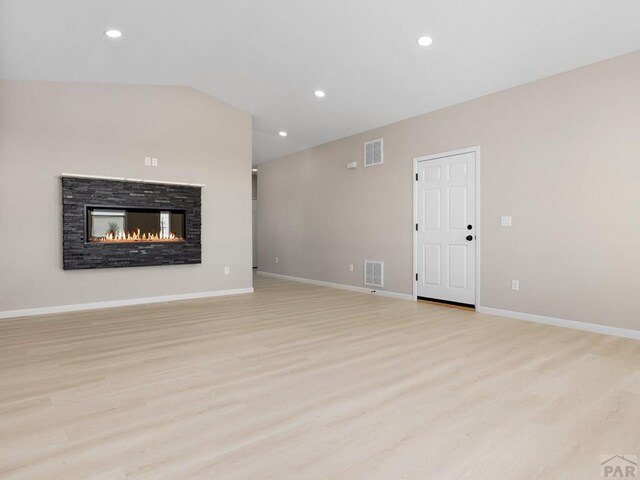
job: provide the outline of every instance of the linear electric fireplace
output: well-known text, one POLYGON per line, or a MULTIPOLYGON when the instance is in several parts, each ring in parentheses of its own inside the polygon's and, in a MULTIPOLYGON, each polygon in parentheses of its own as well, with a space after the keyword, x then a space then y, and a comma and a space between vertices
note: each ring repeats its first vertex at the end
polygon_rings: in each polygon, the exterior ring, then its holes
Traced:
POLYGON ((140 182, 68 176, 63 176, 63 269, 83 269, 201 263, 201 188, 197 186, 140 182))
POLYGON ((171 210, 132 208, 87 207, 85 219, 87 230, 86 238, 92 243, 121 243, 144 242, 178 242, 185 241, 185 210, 171 210))

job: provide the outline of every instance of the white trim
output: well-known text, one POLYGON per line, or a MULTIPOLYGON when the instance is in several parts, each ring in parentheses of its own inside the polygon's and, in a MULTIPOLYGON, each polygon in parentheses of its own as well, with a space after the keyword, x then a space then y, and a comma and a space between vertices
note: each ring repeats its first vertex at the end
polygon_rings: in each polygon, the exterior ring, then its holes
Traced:
POLYGON ((632 339, 640 340, 640 331, 591 323, 562 319, 558 318, 526 313, 499 309, 481 306, 477 306, 476 310, 480 313, 536 323, 541 324, 566 328, 607 335, 632 339))
POLYGON ((106 308, 167 302, 205 298, 242 294, 253 293, 254 288, 242 288, 238 289, 234 289, 191 293, 151 297, 127 299, 90 303, 55 306, 16 310, 0 311, 0 319, 40 315, 63 313, 106 308))
POLYGON ((105 180, 112 180, 139 183, 157 184, 186 186, 199 187, 203 188, 206 184, 193 183, 179 182, 167 181, 131 178, 119 177, 104 176, 94 175, 78 174, 68 173, 61 173, 61 177, 66 178, 83 178, 105 180))
POLYGON ((432 160, 459 155, 467 153, 475 153, 475 159, 476 163, 475 167, 476 199, 475 205, 476 209, 476 232, 475 236, 476 262, 475 302, 476 308, 481 302, 480 294, 481 290, 480 285, 481 277, 480 273, 481 269, 481 259, 480 255, 481 249, 481 186, 480 182, 481 168, 481 150, 480 146, 476 146, 433 155, 419 157, 413 158, 413 223, 412 227, 413 233, 413 299, 417 301, 417 282, 414 277, 418 273, 417 256, 417 232, 414 225, 418 223, 417 214, 417 182, 414 178, 418 172, 418 162, 432 160))
POLYGON ((257 274, 270 277, 303 283, 340 289, 361 293, 374 294, 387 297, 406 300, 414 300, 411 294, 406 294, 383 290, 379 290, 349 285, 316 280, 279 274, 261 271, 257 271, 257 274))

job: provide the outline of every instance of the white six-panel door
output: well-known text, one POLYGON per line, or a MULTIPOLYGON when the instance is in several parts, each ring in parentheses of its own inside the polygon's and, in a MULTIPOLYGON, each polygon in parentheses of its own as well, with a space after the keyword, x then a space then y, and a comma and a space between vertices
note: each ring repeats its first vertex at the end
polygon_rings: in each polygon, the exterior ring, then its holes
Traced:
POLYGON ((475 305, 476 233, 476 179, 476 156, 475 151, 417 162, 417 187, 416 192, 417 212, 417 296, 422 297, 475 305))

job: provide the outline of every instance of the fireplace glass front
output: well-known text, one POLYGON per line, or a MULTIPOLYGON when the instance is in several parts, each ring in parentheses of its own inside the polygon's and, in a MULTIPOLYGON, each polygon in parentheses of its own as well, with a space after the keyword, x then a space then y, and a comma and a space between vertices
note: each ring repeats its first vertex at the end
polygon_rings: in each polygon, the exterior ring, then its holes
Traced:
POLYGON ((86 211, 87 243, 122 243, 145 242, 185 242, 185 210, 169 210, 134 208, 87 207, 86 211))

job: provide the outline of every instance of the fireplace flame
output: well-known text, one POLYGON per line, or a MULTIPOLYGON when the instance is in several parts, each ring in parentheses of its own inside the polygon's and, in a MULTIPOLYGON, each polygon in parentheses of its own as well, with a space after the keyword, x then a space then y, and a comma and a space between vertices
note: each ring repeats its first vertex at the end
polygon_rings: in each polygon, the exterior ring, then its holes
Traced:
POLYGON ((184 241, 184 238, 172 232, 170 233, 164 234, 156 232, 152 233, 141 233, 140 228, 135 231, 127 232, 121 230, 108 232, 105 237, 92 237, 90 242, 107 243, 116 243, 139 242, 159 242, 184 241))

